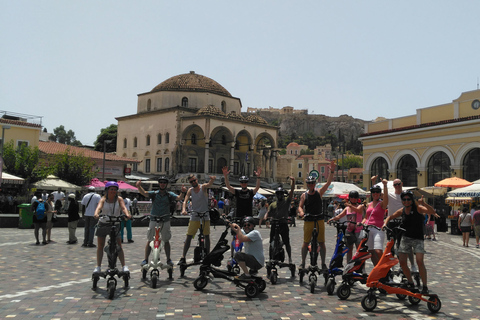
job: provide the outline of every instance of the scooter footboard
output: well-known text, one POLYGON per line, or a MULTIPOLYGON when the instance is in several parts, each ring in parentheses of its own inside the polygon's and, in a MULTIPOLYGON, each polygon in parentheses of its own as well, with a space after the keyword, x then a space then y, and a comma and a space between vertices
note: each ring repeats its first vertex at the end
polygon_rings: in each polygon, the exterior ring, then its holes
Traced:
POLYGON ((428 294, 414 293, 406 289, 399 287, 391 286, 384 284, 380 282, 375 282, 375 284, 371 284, 367 283, 367 287, 374 287, 378 289, 382 289, 388 294, 398 294, 413 297, 429 303, 428 298, 433 297, 439 297, 435 294, 428 294))

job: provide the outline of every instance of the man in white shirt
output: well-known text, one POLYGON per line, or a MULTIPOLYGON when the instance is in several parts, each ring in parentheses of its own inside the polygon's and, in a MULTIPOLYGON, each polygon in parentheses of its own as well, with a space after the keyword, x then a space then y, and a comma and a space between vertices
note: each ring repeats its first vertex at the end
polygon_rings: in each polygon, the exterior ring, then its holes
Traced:
MULTIPOLYGON (((121 228, 120 226, 121 234, 121 240, 123 243, 124 230, 125 226, 127 230, 127 239, 128 243, 133 243, 134 241, 132 238, 132 219, 127 219, 129 220, 123 221, 121 223, 121 228)), ((128 196, 126 192, 125 191, 121 193, 125 203, 125 205, 128 211, 131 212, 131 208, 132 200, 128 198, 128 196)))
POLYGON ((89 189, 89 193, 84 196, 81 202, 82 206, 82 215, 85 221, 84 241, 81 247, 97 247, 93 242, 95 230, 96 221, 94 218, 94 214, 101 197, 100 195, 95 193, 95 187, 91 186, 89 189))

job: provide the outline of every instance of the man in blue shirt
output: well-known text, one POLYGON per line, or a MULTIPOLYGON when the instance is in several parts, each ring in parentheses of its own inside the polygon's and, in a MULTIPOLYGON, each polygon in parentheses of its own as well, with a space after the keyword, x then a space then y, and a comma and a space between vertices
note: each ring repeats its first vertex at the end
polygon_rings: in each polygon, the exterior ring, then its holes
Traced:
MULTIPOLYGON (((172 192, 167 191, 168 180, 166 176, 161 176, 158 180, 159 186, 159 190, 146 192, 141 185, 141 181, 136 182, 136 186, 141 194, 146 197, 153 198, 152 204, 151 215, 153 216, 166 217, 161 232, 161 236, 164 243, 164 249, 166 256, 168 265, 173 266, 170 256, 171 249, 169 241, 171 239, 170 210, 171 200, 182 200, 187 190, 183 185, 182 188, 182 192, 179 196, 172 192)), ((147 233, 147 243, 145 249, 145 258, 141 264, 142 266, 148 263, 148 259, 151 252, 150 242, 154 240, 156 222, 151 219, 147 233)))

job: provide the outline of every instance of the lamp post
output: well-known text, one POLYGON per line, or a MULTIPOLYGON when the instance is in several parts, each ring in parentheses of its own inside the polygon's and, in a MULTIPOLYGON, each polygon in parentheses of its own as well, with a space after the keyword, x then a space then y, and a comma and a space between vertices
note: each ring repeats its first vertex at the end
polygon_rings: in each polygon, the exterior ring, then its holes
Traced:
POLYGON ((2 125, 2 133, 1 150, 2 165, 3 167, 3 159, 4 147, 5 133, 6 128, 7 130, 11 128, 11 126, 9 125, 2 125))
POLYGON ((113 141, 111 140, 104 140, 103 143, 103 162, 102 177, 102 181, 105 181, 105 160, 106 150, 106 146, 107 142, 109 144, 113 141))

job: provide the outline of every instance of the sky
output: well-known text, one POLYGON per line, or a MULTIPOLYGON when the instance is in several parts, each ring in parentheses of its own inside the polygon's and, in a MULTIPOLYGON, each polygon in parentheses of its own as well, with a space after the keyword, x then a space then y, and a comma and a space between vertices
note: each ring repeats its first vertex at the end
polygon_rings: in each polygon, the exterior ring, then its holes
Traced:
POLYGON ((342 1, 310 0, 300 1, 269 0, 261 1, 190 0, 178 1, 128 1, 0 0, 0 110, 42 116, 42 124, 50 132, 60 125, 75 132, 76 138, 86 145, 92 145, 102 129, 118 122, 114 118, 136 113, 138 94, 148 92, 167 78, 192 71, 215 80, 241 101, 244 112, 249 107, 260 108, 292 106, 296 109, 308 109, 310 114, 322 114, 334 117, 346 114, 367 121, 380 117, 393 118, 415 114, 417 109, 451 102, 463 92, 477 89, 480 73, 480 1, 466 0, 342 1))

